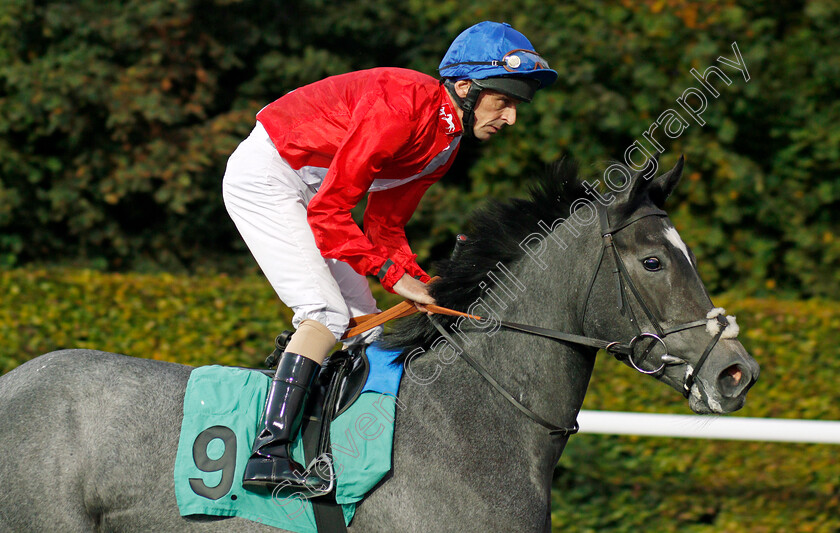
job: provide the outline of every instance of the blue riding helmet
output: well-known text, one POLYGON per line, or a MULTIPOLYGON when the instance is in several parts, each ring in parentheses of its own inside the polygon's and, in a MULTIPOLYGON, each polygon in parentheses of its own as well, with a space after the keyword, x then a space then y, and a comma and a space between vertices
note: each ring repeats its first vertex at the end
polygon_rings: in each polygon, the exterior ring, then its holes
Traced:
POLYGON ((466 133, 471 135, 474 117, 473 112, 481 90, 492 89, 525 102, 530 102, 536 90, 549 86, 557 79, 558 73, 549 67, 548 62, 537 53, 528 39, 508 24, 485 21, 464 30, 452 43, 443 58, 438 69, 450 93, 464 112, 464 122, 466 133), (472 80, 472 85, 466 98, 458 97, 454 89, 454 83, 460 80, 472 80))
POLYGON ((475 80, 501 76, 508 77, 521 77, 534 79, 540 82, 540 88, 549 86, 558 78, 558 73, 548 66, 548 62, 539 55, 526 37, 508 24, 485 21, 464 30, 452 43, 442 60, 438 69, 442 77, 457 80, 470 79, 475 80))

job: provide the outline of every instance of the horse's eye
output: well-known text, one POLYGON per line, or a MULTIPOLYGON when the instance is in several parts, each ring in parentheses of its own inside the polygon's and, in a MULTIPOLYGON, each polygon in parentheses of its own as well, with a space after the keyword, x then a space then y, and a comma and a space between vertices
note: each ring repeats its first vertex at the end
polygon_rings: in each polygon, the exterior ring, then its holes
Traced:
POLYGON ((649 271, 657 271, 661 269, 661 264, 660 260, 656 257, 648 257, 642 261, 644 267, 649 271))

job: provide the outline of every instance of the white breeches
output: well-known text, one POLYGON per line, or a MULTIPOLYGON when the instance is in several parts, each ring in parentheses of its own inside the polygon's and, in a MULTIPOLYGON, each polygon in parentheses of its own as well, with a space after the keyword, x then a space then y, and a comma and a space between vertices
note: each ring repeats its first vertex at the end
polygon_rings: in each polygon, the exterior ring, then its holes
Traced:
MULTIPOLYGON (((357 273, 346 263, 322 257, 306 218, 306 208, 316 191, 301 180, 299 176, 278 153, 262 125, 258 123, 248 138, 242 142, 229 159, 223 182, 223 198, 227 210, 256 261, 281 300, 294 311, 293 325, 296 329, 302 320, 313 319, 324 325, 339 339, 347 328, 350 317, 377 312, 378 308, 369 288, 367 278, 357 273)), ((381 326, 347 342, 370 342, 381 333, 381 326)))

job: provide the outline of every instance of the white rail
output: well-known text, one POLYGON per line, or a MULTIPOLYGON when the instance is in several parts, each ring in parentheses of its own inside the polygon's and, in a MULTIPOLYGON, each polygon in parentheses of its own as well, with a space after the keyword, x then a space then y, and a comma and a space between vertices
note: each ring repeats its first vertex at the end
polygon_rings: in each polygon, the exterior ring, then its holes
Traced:
POLYGON ((825 421, 714 416, 658 414, 583 410, 579 414, 580 433, 601 434, 611 434, 689 438, 742 440, 834 444, 840 444, 840 421, 825 421))

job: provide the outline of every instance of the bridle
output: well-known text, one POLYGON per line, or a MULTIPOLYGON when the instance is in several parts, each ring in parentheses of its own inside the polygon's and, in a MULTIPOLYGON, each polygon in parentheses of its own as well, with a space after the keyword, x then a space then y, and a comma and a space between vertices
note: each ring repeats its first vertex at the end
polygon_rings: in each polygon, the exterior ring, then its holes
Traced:
POLYGON ((619 312, 623 315, 628 315, 638 334, 627 344, 629 351, 609 349, 622 344, 613 342, 604 349, 620 360, 625 361, 636 370, 642 373, 657 376, 661 374, 668 365, 686 365, 687 369, 683 382, 683 394, 687 397, 701 368, 730 323, 721 312, 696 320, 687 322, 665 329, 645 301, 641 293, 634 283, 615 245, 614 235, 638 221, 651 216, 666 217, 667 213, 659 209, 650 209, 615 226, 611 226, 607 209, 597 206, 603 244, 596 269, 586 291, 583 318, 584 323, 590 295, 609 249, 615 266, 619 312), (718 325, 717 330, 699 359, 693 367, 685 360, 669 354, 665 340, 668 335, 698 327, 708 327, 710 320, 715 320, 718 325), (657 343, 661 344, 664 350, 659 368, 645 371, 636 361, 633 348, 635 343, 644 338, 653 340, 641 355, 646 357, 657 343), (655 332, 643 332, 633 310, 627 299, 625 288, 629 288, 631 293, 653 328, 655 332))
MULTIPOLYGON (((734 318, 726 319, 722 309, 713 309, 705 318, 692 321, 665 329, 646 303, 641 293, 632 280, 614 242, 614 235, 642 219, 652 216, 664 217, 668 214, 660 209, 649 209, 615 226, 611 226, 606 208, 596 205, 601 228, 602 244, 597 265, 586 290, 582 323, 584 323, 590 295, 600 272, 606 263, 605 258, 611 256, 615 267, 613 271, 616 276, 619 312, 623 315, 629 314, 630 321, 635 327, 637 334, 627 342, 611 341, 534 326, 506 321, 493 321, 494 325, 563 342, 602 349, 644 374, 658 376, 670 365, 686 365, 686 372, 683 382, 683 395, 688 397, 701 368, 720 339, 735 336, 723 334, 727 327, 734 324, 734 318), (694 366, 684 359, 669 354, 665 340, 668 335, 702 326, 713 332, 711 340, 694 366), (646 339, 652 340, 641 355, 645 358, 657 344, 661 344, 664 350, 659 368, 644 369, 635 355, 636 344, 646 339), (631 293, 653 328, 655 332, 643 332, 627 299, 626 288, 631 293)), ((533 421, 549 430, 552 435, 569 436, 577 432, 579 427, 576 421, 572 428, 561 427, 548 422, 517 400, 459 345, 432 313, 427 317, 438 331, 467 363, 471 366, 498 392, 533 421)), ((433 313, 467 317, 480 323, 490 323, 488 319, 432 305, 426 307, 433 313)))

